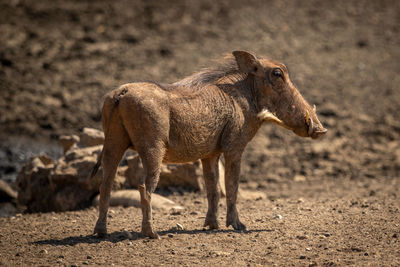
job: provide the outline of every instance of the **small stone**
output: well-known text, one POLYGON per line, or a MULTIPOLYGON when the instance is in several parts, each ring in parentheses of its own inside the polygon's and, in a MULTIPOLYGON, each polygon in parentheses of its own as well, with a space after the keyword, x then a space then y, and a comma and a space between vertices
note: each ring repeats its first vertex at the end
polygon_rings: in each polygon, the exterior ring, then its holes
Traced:
POLYGON ((133 239, 133 234, 131 232, 127 231, 125 231, 124 234, 128 239, 133 239))
POLYGON ((64 262, 63 261, 62 259, 57 259, 56 263, 60 264, 64 262))
POLYGON ((42 254, 48 254, 48 251, 45 249, 44 249, 39 252, 42 254))
POLYGON ((397 233, 395 233, 391 236, 394 238, 397 238, 398 237, 397 233))
POLYGON ((126 244, 129 245, 129 246, 133 244, 131 241, 126 244))
POLYGON ((284 217, 282 215, 278 214, 273 218, 277 219, 281 219, 284 217))
POLYGON ((89 255, 85 258, 90 259, 92 259, 92 257, 93 256, 89 255))
POLYGON ((176 226, 178 230, 183 230, 184 228, 181 224, 177 223, 176 226))
POLYGON ((306 181, 306 177, 303 175, 295 175, 294 177, 294 181, 297 182, 302 182, 306 181))
POLYGON ((89 265, 89 262, 87 261, 82 262, 83 265, 89 265))
POLYGON ((167 236, 171 238, 175 237, 174 236, 174 234, 170 233, 169 232, 167 236))
POLYGON ((311 248, 308 247, 304 250, 308 251, 311 251, 311 248))
POLYGON ((304 255, 300 255, 299 259, 306 259, 306 256, 304 255))
POLYGON ((196 211, 192 211, 191 213, 190 211, 190 215, 198 215, 200 213, 196 211))
POLYGON ((176 208, 174 207, 170 209, 170 215, 182 215, 183 209, 179 208, 176 208))
POLYGON ((326 233, 322 234, 326 237, 328 237, 332 235, 329 233, 326 233))

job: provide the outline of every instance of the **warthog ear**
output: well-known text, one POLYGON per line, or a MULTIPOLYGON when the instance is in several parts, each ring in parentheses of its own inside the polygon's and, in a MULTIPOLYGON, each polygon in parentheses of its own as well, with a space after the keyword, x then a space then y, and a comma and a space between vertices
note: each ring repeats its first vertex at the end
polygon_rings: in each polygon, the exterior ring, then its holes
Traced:
POLYGON ((235 58, 238 65, 240 71, 258 76, 263 76, 263 68, 261 64, 256 58, 255 56, 245 51, 233 51, 232 53, 235 58))

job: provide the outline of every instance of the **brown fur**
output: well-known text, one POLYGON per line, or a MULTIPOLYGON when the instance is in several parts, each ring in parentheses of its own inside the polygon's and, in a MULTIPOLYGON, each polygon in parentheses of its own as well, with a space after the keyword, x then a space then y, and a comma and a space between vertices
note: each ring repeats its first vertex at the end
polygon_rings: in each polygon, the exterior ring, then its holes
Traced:
POLYGON ((218 182, 218 162, 220 155, 224 153, 225 165, 227 213, 226 226, 232 225, 236 230, 243 230, 247 228, 240 222, 236 206, 241 156, 246 145, 253 137, 263 122, 258 115, 264 110, 270 111, 277 120, 272 120, 302 136, 319 137, 326 132, 314 112, 290 81, 287 70, 283 64, 266 59, 258 59, 251 54, 243 51, 235 51, 232 56, 227 56, 214 67, 202 71, 170 85, 162 85, 146 82, 126 84, 108 94, 105 99, 102 112, 102 120, 105 137, 104 147, 98 162, 102 163, 104 176, 100 191, 99 217, 94 232, 100 235, 106 235, 106 220, 111 187, 118 164, 126 150, 130 148, 137 150, 143 163, 145 174, 139 187, 143 219, 142 224, 142 233, 149 237, 158 238, 152 227, 151 195, 157 186, 161 162, 186 162, 201 159, 206 185, 208 204, 205 226, 215 229, 219 227, 217 220, 218 196, 217 186, 218 182), (282 73, 282 77, 273 76, 272 71, 278 67, 282 73))

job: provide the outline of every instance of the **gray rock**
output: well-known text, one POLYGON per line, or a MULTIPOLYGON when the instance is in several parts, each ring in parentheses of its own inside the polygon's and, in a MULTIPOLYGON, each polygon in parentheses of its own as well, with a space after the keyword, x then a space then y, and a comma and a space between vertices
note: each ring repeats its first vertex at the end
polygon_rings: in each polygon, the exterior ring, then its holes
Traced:
POLYGON ((80 146, 85 147, 87 147, 101 145, 104 143, 104 133, 101 131, 96 129, 90 128, 84 128, 82 133, 80 135, 80 146))
MULTIPOLYGON (((110 201, 110 206, 122 206, 127 207, 129 206, 140 207, 140 194, 138 190, 134 189, 130 189, 126 190, 120 190, 111 192, 110 201)), ((177 205, 176 203, 169 199, 155 193, 153 193, 151 199, 152 207, 157 210, 167 210, 165 211, 174 210, 185 210, 182 206, 177 205)), ((93 205, 97 206, 99 202, 99 195, 93 200, 93 205)))

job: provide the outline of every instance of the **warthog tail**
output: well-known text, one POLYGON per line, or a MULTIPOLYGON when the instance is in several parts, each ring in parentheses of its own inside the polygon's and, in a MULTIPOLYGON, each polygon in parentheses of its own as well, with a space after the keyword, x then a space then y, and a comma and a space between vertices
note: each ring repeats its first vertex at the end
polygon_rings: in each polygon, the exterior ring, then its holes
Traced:
POLYGON ((90 177, 91 178, 93 178, 95 176, 99 169, 101 165, 102 159, 104 149, 104 147, 98 157, 98 159, 91 172, 90 177))

